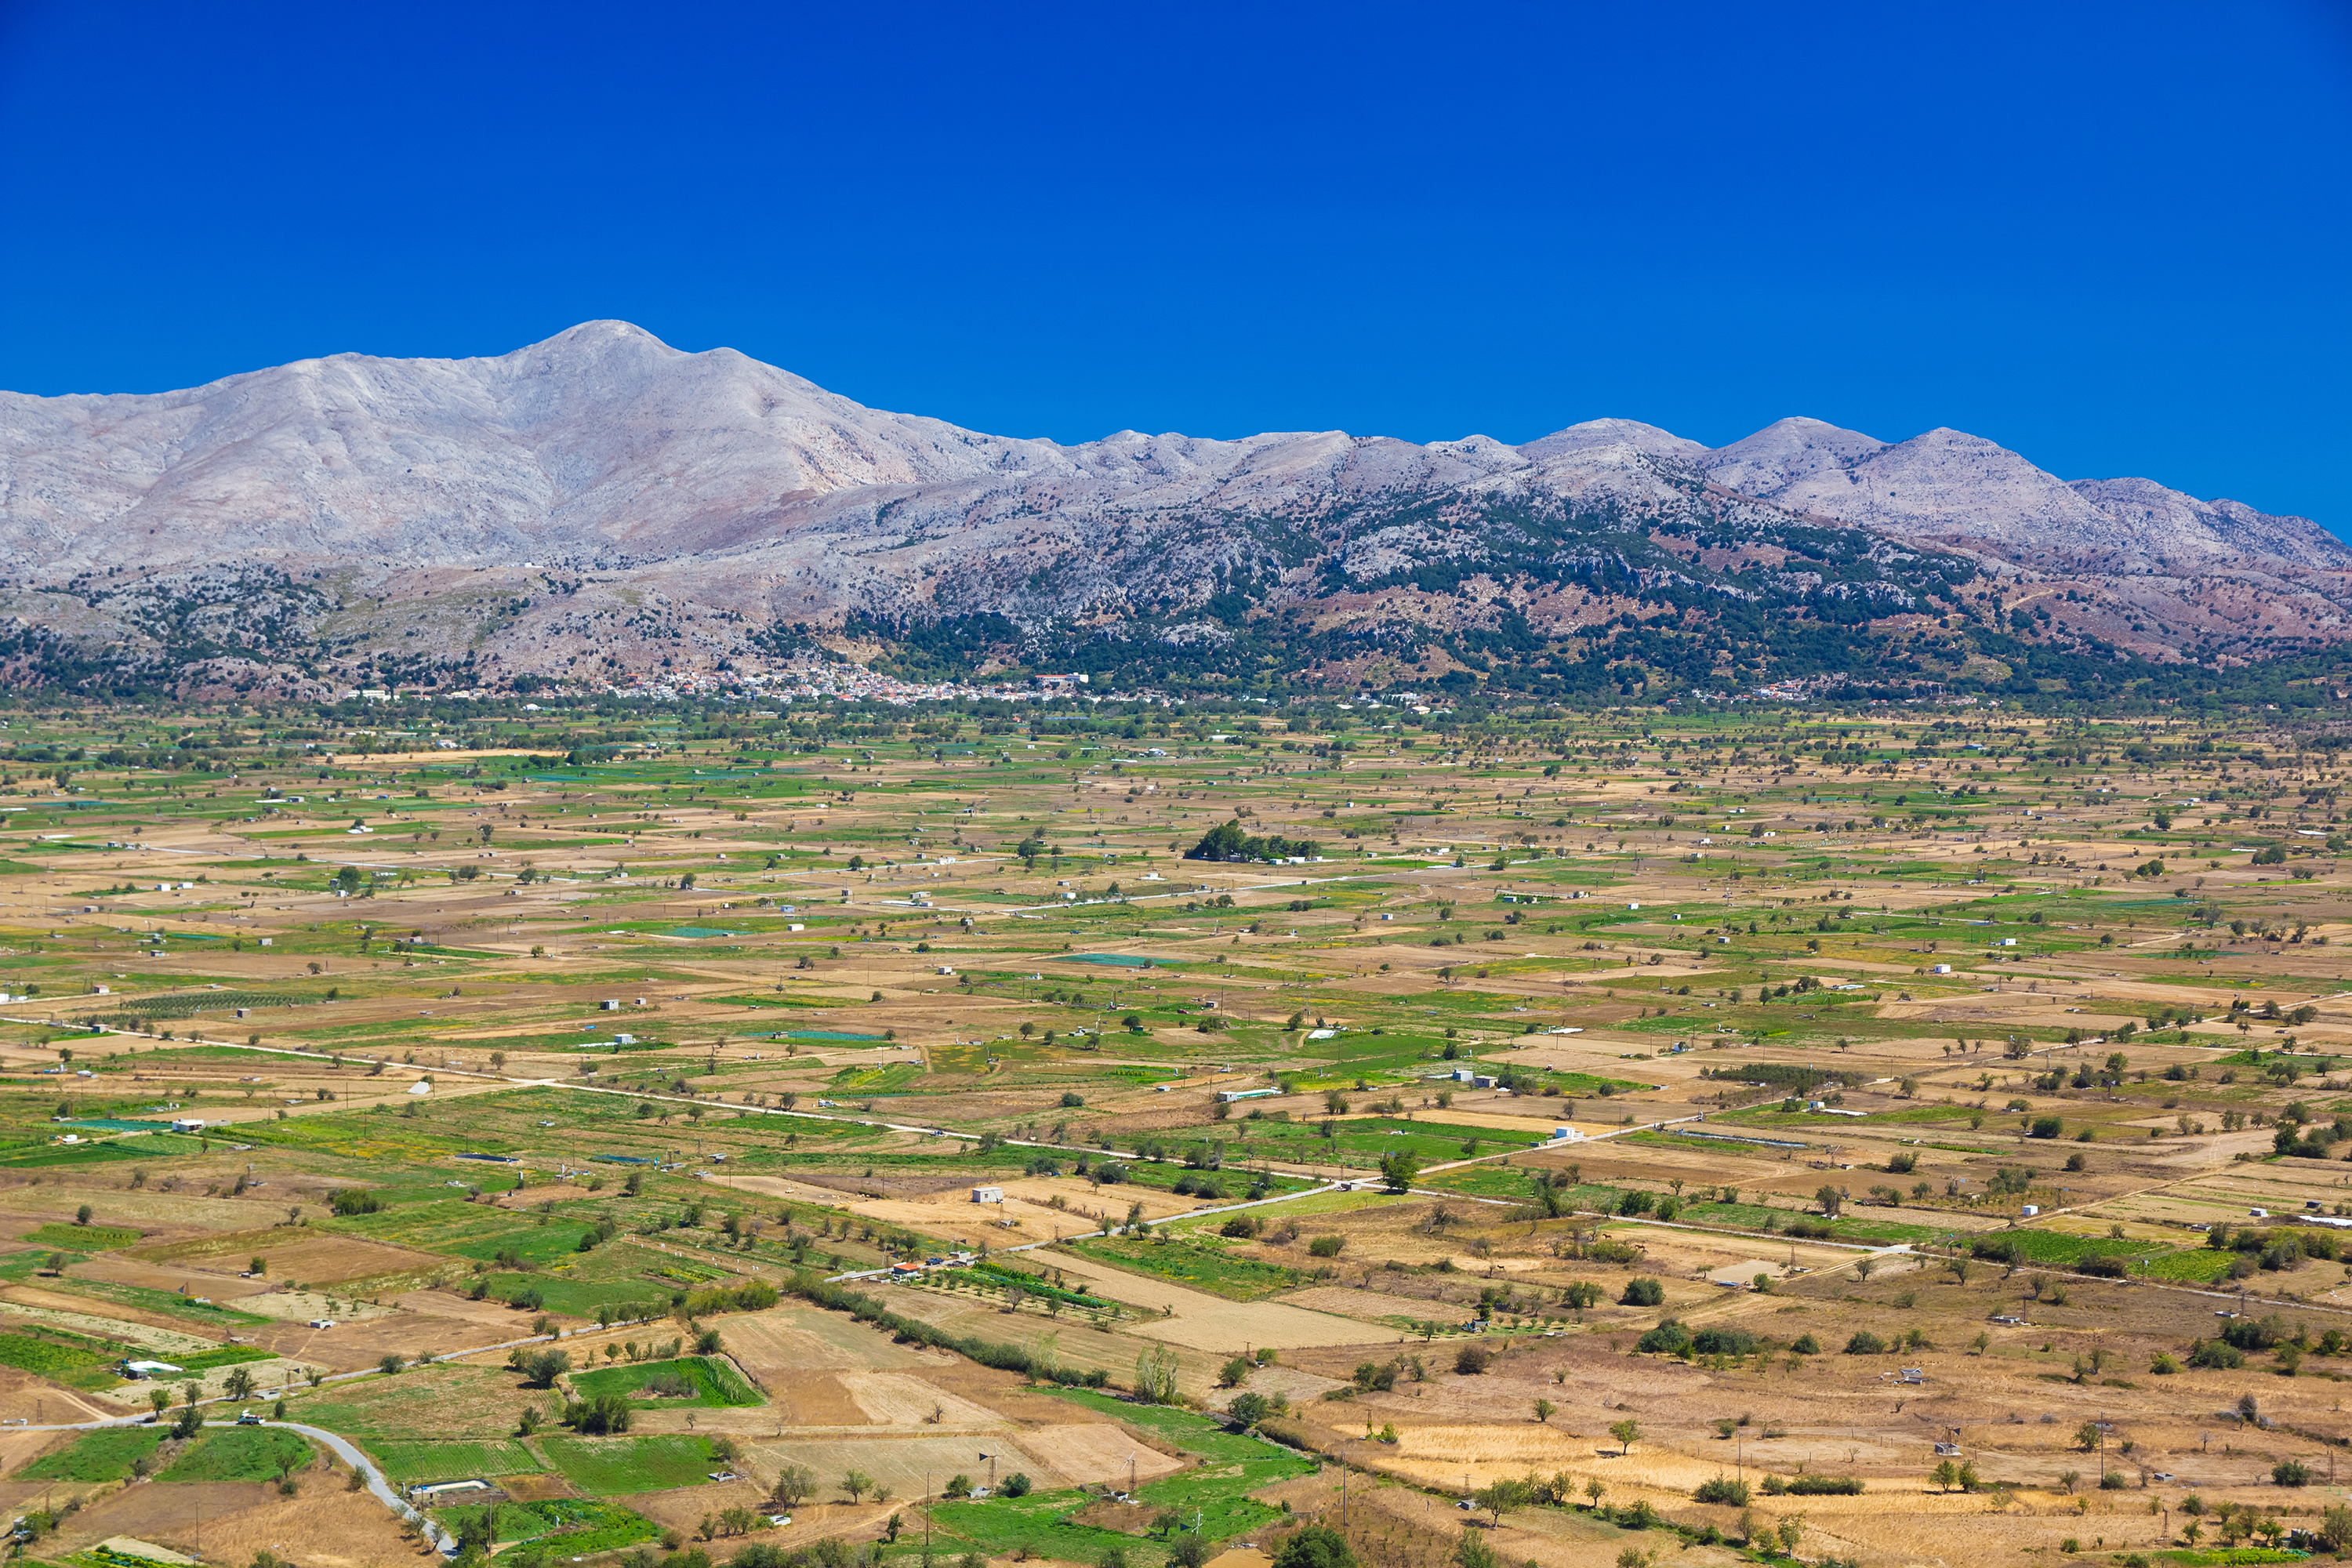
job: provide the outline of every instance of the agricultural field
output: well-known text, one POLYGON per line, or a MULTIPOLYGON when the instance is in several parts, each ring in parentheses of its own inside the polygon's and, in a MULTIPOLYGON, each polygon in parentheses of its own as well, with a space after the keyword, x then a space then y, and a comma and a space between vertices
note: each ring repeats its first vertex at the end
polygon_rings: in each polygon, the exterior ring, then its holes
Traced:
POLYGON ((2334 746, 2253 718, 2061 719, 1956 708, 1471 717, 1349 702, 1229 712, 1087 708, 640 713, 562 704, 177 713, 11 709, 0 750, 0 1473, 40 1562, 121 1568, 120 1541, 356 1568, 447 1549, 531 1563, 867 1552, 1065 1563, 1250 1566, 1311 1519, 1392 1568, 1440 1568, 1465 1537, 1537 1568, 1757 1555, 1888 1565, 2042 1552, 2102 1563, 2266 1550, 2328 1530, 2352 1352, 2352 924, 2334 746))

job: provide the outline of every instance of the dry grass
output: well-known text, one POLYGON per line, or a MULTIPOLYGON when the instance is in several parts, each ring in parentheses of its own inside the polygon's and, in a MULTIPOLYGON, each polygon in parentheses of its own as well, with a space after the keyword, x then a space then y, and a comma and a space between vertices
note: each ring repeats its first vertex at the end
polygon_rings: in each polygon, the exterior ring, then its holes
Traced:
POLYGON ((202 1513, 202 1557, 210 1562, 244 1563, 263 1549, 292 1561, 331 1568, 413 1568, 422 1560, 416 1547, 402 1540, 388 1510, 371 1495, 345 1491, 341 1484, 312 1471, 299 1498, 281 1497, 274 1488, 254 1483, 222 1483, 197 1487, 152 1484, 131 1486, 70 1518, 58 1538, 60 1551, 70 1551, 111 1535, 131 1534, 184 1552, 196 1552, 196 1510, 202 1513))
POLYGON ((1107 1421, 1039 1427, 1020 1433, 1020 1446, 1045 1468, 1031 1474, 1043 1485, 1073 1485, 1116 1480, 1123 1489, 1128 1480, 1130 1455, 1138 1483, 1181 1469, 1184 1461, 1138 1444, 1123 1428, 1107 1421))
POLYGON ((901 1372, 842 1373, 838 1378, 848 1396, 873 1423, 913 1428, 928 1426, 992 1430, 1003 1426, 1003 1418, 995 1412, 943 1391, 916 1375, 901 1372))
POLYGON ((1154 1314, 1122 1324, 1123 1331, 1221 1356, 1229 1356, 1252 1347, 1288 1348, 1317 1345, 1393 1342, 1401 1336, 1394 1331, 1274 1301, 1238 1303, 1175 1284, 1132 1274, 1075 1254, 1055 1253, 1055 1266, 1074 1277, 1084 1279, 1095 1293, 1154 1314))
POLYGON ((241 1274, 251 1257, 261 1256, 267 1263, 267 1278, 257 1284, 265 1290, 293 1280, 313 1288, 399 1274, 448 1268, 447 1258, 399 1247, 298 1227, 277 1226, 136 1248, 122 1256, 164 1267, 187 1266, 233 1277, 241 1274))
POLYGON ((843 1315, 787 1304, 766 1311, 728 1318, 723 1330, 727 1349, 738 1363, 772 1397, 811 1369, 918 1370, 949 1358, 946 1353, 895 1344, 888 1336, 843 1315))

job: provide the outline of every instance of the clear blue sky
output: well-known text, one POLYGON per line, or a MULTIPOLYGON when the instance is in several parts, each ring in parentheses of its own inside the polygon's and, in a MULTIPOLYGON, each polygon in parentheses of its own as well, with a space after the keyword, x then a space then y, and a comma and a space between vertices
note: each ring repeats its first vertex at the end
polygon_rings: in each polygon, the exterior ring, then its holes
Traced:
POLYGON ((1001 6, 979 5, 163 5, 0 0, 0 386, 30 392, 164 390, 302 356, 497 354, 587 318, 624 317, 687 349, 730 345, 858 399, 1001 433, 1080 441, 1125 426, 1222 436, 1286 427, 1520 442, 1578 420, 1622 415, 1719 445, 1786 414, 1808 414, 1895 440, 1944 424, 1994 438, 2065 478, 2137 474, 2352 530, 2352 4, 2084 4, 1001 6))

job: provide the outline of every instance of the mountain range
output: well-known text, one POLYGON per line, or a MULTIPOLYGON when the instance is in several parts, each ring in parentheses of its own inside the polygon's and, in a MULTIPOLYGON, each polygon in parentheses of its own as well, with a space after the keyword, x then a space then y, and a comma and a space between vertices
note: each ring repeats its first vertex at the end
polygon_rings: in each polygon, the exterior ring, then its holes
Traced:
POLYGON ((1218 439, 1123 431, 1081 445, 995 436, 862 405, 729 349, 686 353, 623 321, 592 321, 499 358, 405 361, 338 353, 160 395, 0 395, 0 658, 15 681, 296 693, 362 684, 583 688, 743 674, 796 658, 845 655, 915 675, 1075 665, 1111 683, 1181 690, 1444 684, 1558 697, 1719 690, 1775 679, 2084 692, 2111 681, 2326 652, 2352 638, 2352 551, 2315 522, 2129 479, 2061 480, 1989 440, 1942 427, 1894 443, 1798 417, 1716 449, 1632 420, 1597 419, 1515 447, 1482 436, 1424 444, 1327 430, 1218 439))

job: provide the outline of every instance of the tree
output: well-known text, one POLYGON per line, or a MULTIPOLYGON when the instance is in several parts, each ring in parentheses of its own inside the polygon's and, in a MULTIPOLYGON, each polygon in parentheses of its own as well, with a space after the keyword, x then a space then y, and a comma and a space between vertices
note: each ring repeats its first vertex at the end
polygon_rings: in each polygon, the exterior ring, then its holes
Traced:
POLYGON ((2086 1421, 2078 1427, 2074 1435, 2073 1441, 2081 1451, 2088 1452, 2097 1449, 2103 1445, 2104 1433, 2096 1422, 2086 1421))
POLYGON ((1401 1149, 1382 1156, 1380 1166, 1382 1182, 1388 1192, 1401 1194, 1408 1191, 1420 1173, 1422 1163, 1418 1156, 1401 1149))
POLYGON ((1939 1491, 1948 1492, 1958 1481, 1958 1468, 1951 1460, 1946 1459, 1939 1462, 1931 1473, 1930 1479, 1937 1486, 1939 1491))
POLYGON ((841 1489, 856 1503, 873 1485, 872 1479, 863 1472, 853 1468, 845 1474, 841 1482, 841 1489))
POLYGON ((1843 1199, 1843 1194, 1832 1184, 1824 1184, 1816 1191, 1815 1199, 1826 1216, 1833 1218, 1839 1215, 1843 1199))
POLYGON ((78 1207, 75 1217, 75 1223, 79 1226, 87 1226, 90 1223, 94 1214, 94 1209, 90 1205, 85 1204, 78 1207))
POLYGON ((1473 1500, 1478 1507, 1489 1511, 1498 1528, 1504 1512, 1527 1506, 1532 1500, 1532 1488, 1524 1480, 1504 1479, 1498 1479, 1473 1494, 1473 1500))
POLYGON ((524 1373, 528 1385, 540 1388, 551 1388, 559 1376, 571 1369, 572 1363, 568 1352, 556 1349, 543 1349, 524 1353, 520 1361, 520 1368, 524 1373))
POLYGON ((1503 1568, 1499 1557, 1478 1531, 1465 1529, 1451 1558, 1456 1568, 1503 1568))
POLYGON ((1274 1410, 1273 1403, 1262 1394, 1245 1392, 1231 1400, 1227 1407, 1228 1415, 1244 1429, 1255 1426, 1274 1410))
POLYGON ((1178 1536, 1169 1548, 1167 1562, 1173 1568, 1203 1568, 1211 1554, 1209 1543, 1197 1533, 1187 1532, 1178 1536))
POLYGON ((2342 1555, 2347 1547, 2352 1547, 2352 1508, 2335 1506, 2324 1510, 2320 1522, 2315 1532, 2330 1552, 2342 1555))
POLYGON ((1218 1385, 1226 1388, 1237 1387, 1245 1381, 1253 1369, 1247 1356, 1237 1355, 1231 1358, 1221 1366, 1218 1377, 1218 1385))
POLYGON ((1630 1418, 1612 1424, 1609 1429, 1611 1435, 1620 1442, 1622 1453, 1630 1454, 1630 1449, 1642 1436, 1642 1430, 1637 1421, 1630 1418))
POLYGON ((816 1489, 817 1479, 813 1469, 805 1465, 787 1464, 780 1472, 773 1487, 773 1496, 789 1509, 800 1506, 816 1489))
POLYGON ((255 1380, 249 1368, 240 1365, 232 1368, 224 1384, 224 1394, 230 1402, 241 1402, 250 1397, 256 1386, 255 1380))
POLYGON ((1178 1400, 1178 1376, 1181 1364, 1173 1352, 1164 1346, 1153 1344, 1139 1356, 1134 1390, 1146 1402, 1158 1405, 1175 1405, 1178 1400))
POLYGON ((1540 1397, 1534 1401, 1533 1408, 1535 1415, 1539 1424, 1548 1424, 1550 1415, 1556 1412, 1557 1406, 1548 1400, 1540 1397))
POLYGON ((1273 1568, 1356 1568, 1356 1558, 1345 1539, 1339 1532, 1320 1524, 1308 1524, 1284 1542, 1274 1558, 1273 1568))
POLYGON ((1780 1520, 1774 1531, 1780 1543, 1783 1554, 1794 1556, 1806 1527, 1804 1516, 1800 1513, 1786 1516, 1780 1520))
POLYGON ((1595 1478, 1588 1480, 1583 1489, 1589 1500, 1589 1506, 1596 1510, 1599 1507, 1601 1500, 1608 1489, 1605 1483, 1595 1478))

